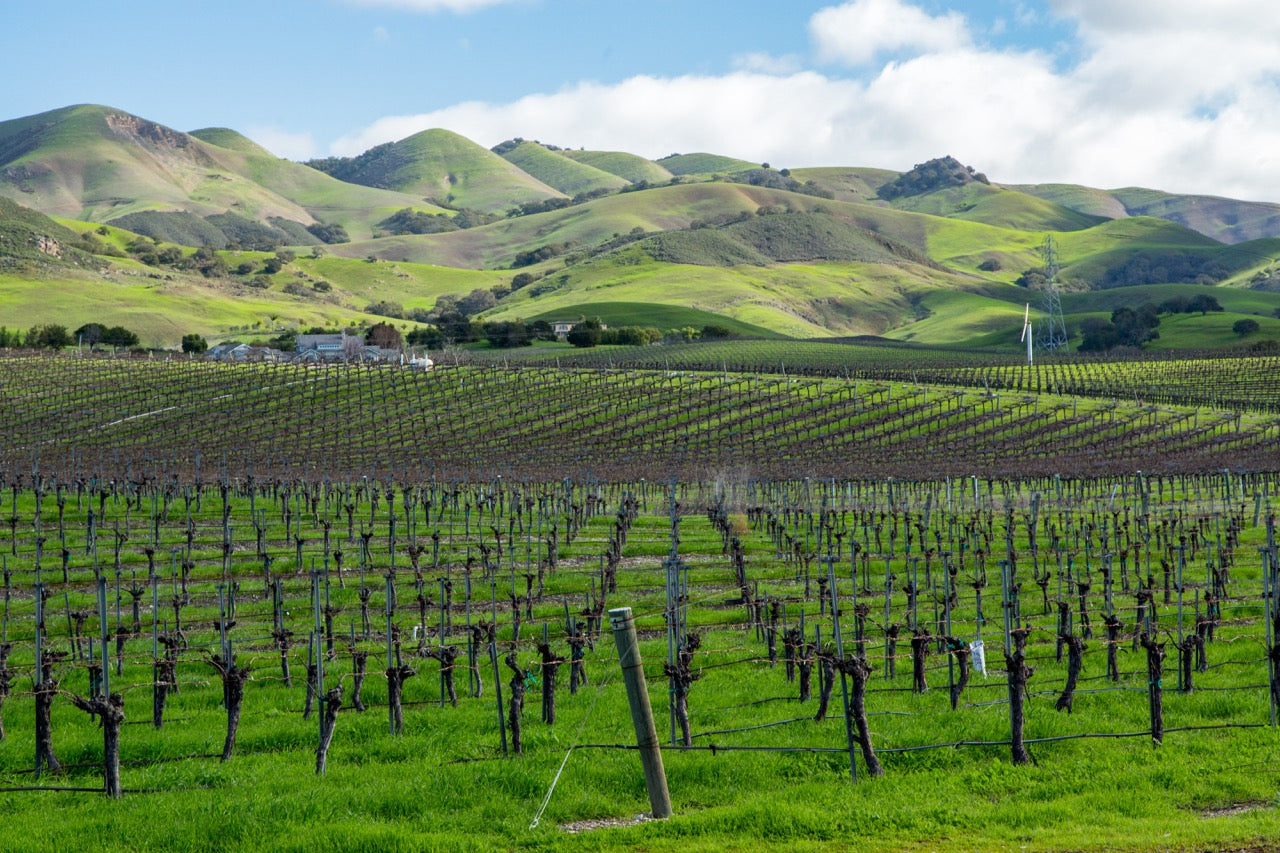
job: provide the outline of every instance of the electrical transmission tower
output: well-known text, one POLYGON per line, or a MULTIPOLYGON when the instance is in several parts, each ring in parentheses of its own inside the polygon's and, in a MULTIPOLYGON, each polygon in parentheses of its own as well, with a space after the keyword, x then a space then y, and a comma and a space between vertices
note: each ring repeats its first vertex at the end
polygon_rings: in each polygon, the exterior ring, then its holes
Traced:
POLYGON ((1044 350, 1053 351, 1066 348, 1069 340, 1062 311, 1058 278, 1059 271, 1056 246, 1052 235, 1046 235, 1040 249, 1045 268, 1045 281, 1042 308, 1046 316, 1038 343, 1044 350))

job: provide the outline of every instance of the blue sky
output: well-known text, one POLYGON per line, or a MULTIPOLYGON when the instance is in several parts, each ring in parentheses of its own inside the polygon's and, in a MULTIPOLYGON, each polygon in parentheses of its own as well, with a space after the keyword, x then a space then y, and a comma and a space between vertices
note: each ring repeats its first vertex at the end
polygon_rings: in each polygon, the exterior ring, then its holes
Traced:
POLYGON ((605 0, 195 0, 127 0, 107 5, 75 2, 65 15, 29 2, 9 4, 0 33, 0 71, 9 83, 0 92, 0 119, 86 102, 109 104, 185 131, 210 125, 231 126, 290 159, 350 153, 433 126, 448 127, 488 146, 515 135, 565 146, 626 150, 654 158, 677 151, 707 150, 780 165, 865 165, 899 169, 948 152, 1003 182, 1068 181, 1107 187, 1130 185, 1280 200, 1280 15, 1273 0, 846 0, 757 0, 624 3, 605 0))

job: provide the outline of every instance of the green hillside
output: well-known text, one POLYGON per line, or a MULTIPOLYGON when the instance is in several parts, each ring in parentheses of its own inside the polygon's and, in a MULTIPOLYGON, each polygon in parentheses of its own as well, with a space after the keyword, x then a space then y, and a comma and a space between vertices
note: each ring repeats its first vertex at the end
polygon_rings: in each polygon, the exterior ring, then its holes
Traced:
POLYGON ((1218 241, 1233 244, 1280 234, 1280 204, 1243 201, 1210 196, 1174 194, 1156 190, 1132 187, 1113 190, 1102 190, 1067 184, 1040 184, 1036 185, 1010 185, 1011 188, 1087 213, 1119 218, 1127 216, 1152 216, 1176 222, 1218 241))
POLYGON ((522 141, 511 147, 499 146, 497 153, 506 160, 533 177, 564 194, 572 196, 599 191, 612 191, 628 185, 628 181, 608 172, 570 158, 558 151, 551 150, 536 142, 522 141))
MULTIPOLYGON (((109 107, 83 105, 0 123, 0 193, 47 214, 103 223, 134 214, 183 213, 188 215, 152 234, 164 240, 167 233, 197 233, 189 217, 201 219, 234 210, 238 216, 265 223, 274 219, 308 225, 318 222, 341 223, 354 238, 370 236, 373 218, 410 205, 438 212, 415 196, 370 189, 343 183, 307 167, 275 157, 234 131, 214 128, 188 135, 109 107)), ((134 219, 127 222, 134 228, 147 220, 134 219)))
POLYGON ((894 200, 891 205, 898 209, 944 217, 962 219, 1003 227, 1024 230, 1070 231, 1082 230, 1106 221, 1105 217, 1089 215, 1031 195, 1006 190, 978 182, 973 182, 960 187, 953 187, 894 200))
POLYGON ((219 149, 189 135, 111 108, 90 105, 71 107, 22 119, 0 122, 0 192, 47 214, 104 222, 129 213, 151 210, 187 210, 201 216, 234 208, 257 219, 275 216, 307 223, 313 218, 299 205, 223 167, 219 149))
POLYGON ((23 272, 34 275, 65 274, 77 269, 93 269, 103 266, 102 262, 84 249, 85 241, 78 233, 40 213, 0 196, 0 271, 23 272))
POLYGON ((697 329, 710 325, 721 326, 733 335, 756 338, 779 338, 778 334, 772 330, 707 311, 676 305, 635 302, 589 302, 523 318, 529 321, 576 320, 581 317, 598 318, 612 328, 631 325, 650 326, 663 330, 691 327, 697 329))
POLYGON ((409 208, 432 214, 441 213, 444 209, 423 200, 419 195, 363 186, 341 181, 307 166, 278 158, 234 131, 222 129, 206 129, 192 134, 239 156, 221 157, 224 166, 239 175, 303 207, 315 222, 341 225, 352 239, 366 239, 372 236, 374 224, 398 210, 409 208))
POLYGON ((562 255, 590 249, 640 228, 643 232, 670 231, 690 228, 693 224, 721 221, 756 212, 762 206, 791 204, 797 210, 806 210, 823 200, 780 191, 727 183, 693 183, 662 187, 602 197, 586 203, 534 215, 511 218, 480 227, 448 233, 384 238, 332 247, 333 252, 349 257, 375 256, 383 259, 404 260, 473 268, 510 267, 518 253, 550 245, 562 246, 562 255))
POLYGON ((879 203, 877 192, 880 187, 897 177, 899 173, 881 169, 837 167, 809 167, 790 170, 792 177, 802 182, 812 181, 818 186, 832 193, 835 199, 843 201, 874 203, 879 203))
POLYGON ((343 181, 413 194, 453 207, 503 213, 518 204, 560 197, 564 194, 531 176, 491 151, 455 133, 441 129, 429 129, 398 141, 378 146, 356 157, 314 161, 316 167, 343 181))
POLYGON ((844 166, 780 169, 712 153, 672 155, 657 162, 624 152, 570 151, 516 139, 490 150, 447 130, 428 130, 352 157, 297 163, 282 160, 231 128, 206 128, 187 134, 106 106, 81 105, 0 123, 0 307, 11 324, 112 322, 145 332, 150 342, 172 341, 180 329, 219 338, 313 325, 362 324, 382 315, 406 327, 425 318, 440 296, 491 290, 498 303, 481 320, 601 314, 612 325, 727 325, 739 333, 815 337, 875 335, 916 343, 1014 348, 1024 304, 1038 303, 1046 235, 1054 236, 1069 325, 1129 305, 1196 288, 1222 294, 1223 313, 1178 316, 1163 324, 1158 346, 1234 346, 1254 340, 1231 331, 1236 319, 1259 318, 1258 341, 1277 334, 1274 310, 1280 303, 1280 206, 1131 189, 1104 191, 1070 185, 1004 186, 948 156, 901 171, 844 166))
POLYGON ((971 280, 927 265, 913 265, 896 258, 894 263, 816 261, 802 264, 739 265, 682 264, 654 260, 649 246, 639 243, 559 271, 554 270, 503 300, 489 316, 499 319, 580 313, 590 304, 627 302, 693 307, 794 337, 876 334, 881 335, 909 324, 921 316, 914 302, 932 289, 955 289, 973 285, 971 280))
POLYGON ((568 158, 622 178, 629 183, 647 182, 651 184, 667 182, 674 176, 670 171, 657 163, 634 154, 623 152, 575 150, 565 150, 560 152, 568 158))
POLYGON ((211 127, 190 131, 189 135, 208 143, 225 149, 237 151, 251 156, 274 157, 269 151, 233 129, 221 127, 211 127))
POLYGON ((656 161, 657 164, 677 176, 710 175, 728 173, 758 168, 760 164, 710 153, 694 153, 690 154, 673 154, 656 161))

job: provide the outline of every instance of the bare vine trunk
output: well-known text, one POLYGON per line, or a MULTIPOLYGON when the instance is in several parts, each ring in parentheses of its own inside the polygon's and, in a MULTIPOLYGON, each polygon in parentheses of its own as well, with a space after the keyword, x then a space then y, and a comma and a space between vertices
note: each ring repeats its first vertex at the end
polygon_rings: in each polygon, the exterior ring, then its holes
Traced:
POLYGON ((342 689, 340 685, 327 691, 323 701, 322 724, 320 738, 316 753, 316 775, 324 775, 327 764, 327 754, 331 744, 338 714, 342 707, 342 689))
POLYGON ((1088 648, 1082 638, 1072 635, 1058 637, 1068 650, 1068 668, 1067 679, 1062 693, 1055 704, 1056 710, 1061 711, 1065 709, 1070 716, 1073 710, 1074 691, 1077 685, 1083 662, 1083 652, 1088 648))
POLYGON ((857 737, 868 772, 873 776, 883 776, 883 769, 875 753, 870 736, 865 704, 867 680, 872 669, 863 657, 847 658, 840 663, 840 670, 850 677, 850 705, 849 712, 857 729, 857 737))
POLYGON ((122 794, 120 775, 119 750, 120 732, 125 718, 122 695, 114 693, 106 698, 96 696, 88 699, 75 695, 71 695, 71 701, 79 709, 100 718, 104 736, 104 756, 103 761, 104 791, 108 798, 119 799, 122 794))
POLYGON ((1148 685, 1152 741, 1156 746, 1162 743, 1164 728, 1162 698, 1162 686, 1163 662, 1165 658, 1165 644, 1157 644, 1144 632, 1139 640, 1147 653, 1148 685))
POLYGON ((1026 682, 1033 674, 1034 670, 1025 664, 1025 644, 1030 628, 1018 628, 1010 632, 1013 643, 1012 653, 1006 656, 1006 666, 1008 674, 1008 689, 1010 701, 1011 727, 1011 749, 1013 764, 1022 764, 1029 763, 1031 759, 1024 742, 1024 705, 1026 694, 1026 682))
POLYGON ((244 693, 244 686, 250 674, 251 668, 238 666, 234 658, 229 662, 216 655, 207 662, 217 671, 223 682, 225 703, 227 714, 227 731, 221 759, 224 763, 233 755, 240 720, 244 693))

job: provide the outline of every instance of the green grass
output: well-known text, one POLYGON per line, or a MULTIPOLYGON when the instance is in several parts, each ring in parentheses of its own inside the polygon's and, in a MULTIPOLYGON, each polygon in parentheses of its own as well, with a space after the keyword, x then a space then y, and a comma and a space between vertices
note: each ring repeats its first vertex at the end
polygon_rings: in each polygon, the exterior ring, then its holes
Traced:
POLYGON ((735 172, 750 169, 758 168, 760 164, 721 155, 706 153, 693 153, 689 154, 673 154, 655 161, 660 166, 677 176, 696 176, 735 172))
MULTIPOLYGON (((914 315, 914 309, 901 291, 900 269, 887 265, 840 263, 793 264, 762 269, 757 267, 716 267, 664 264, 650 261, 634 263, 604 261, 583 265, 520 290, 490 317, 497 319, 562 314, 596 302, 645 302, 688 307, 714 313, 792 337, 823 337, 838 334, 883 334, 899 327, 914 315), (534 296, 544 282, 550 289, 534 296)), ((945 275, 921 268, 921 280, 945 286, 955 280, 945 275)))
POLYGON ((1076 231, 1095 226, 1104 221, 1101 217, 1091 216, 1032 196, 1000 189, 980 182, 972 182, 964 185, 919 195, 906 196, 891 203, 895 208, 942 217, 974 221, 1005 228, 1027 231, 1076 231))
POLYGON ((204 138, 165 129, 116 109, 85 104, 0 124, 0 149, 21 135, 35 133, 39 145, 5 164, 15 168, 28 168, 45 174, 24 180, 28 194, 10 182, 2 191, 31 204, 36 197, 43 213, 98 222, 131 213, 188 210, 200 216, 235 210, 241 215, 264 220, 274 215, 306 224, 316 219, 343 224, 354 239, 367 238, 377 217, 407 206, 439 212, 416 196, 346 184, 310 168, 275 157, 234 132, 224 129, 203 130, 204 138), (155 134, 162 142, 142 145, 128 138, 132 133, 155 134))
POLYGON ((575 150, 567 149, 559 152, 571 159, 594 167, 608 173, 616 175, 631 183, 646 181, 650 183, 661 183, 670 181, 673 176, 671 172, 659 165, 640 156, 624 152, 575 150))
MULTIPOLYGON (((1024 270, 1044 264, 1039 249, 1046 232, 1056 234, 1064 279, 1098 282, 1136 258, 1192 257, 1227 278, 1220 299, 1229 312, 1269 317, 1275 306, 1267 292, 1280 280, 1280 237, 1227 246, 1165 219, 1143 216, 1096 222, 1107 195, 1068 186, 1050 199, 979 183, 899 201, 914 210, 893 209, 873 194, 893 172, 838 167, 796 170, 796 177, 831 190, 833 200, 722 181, 695 181, 616 194, 558 210, 449 233, 372 238, 374 224, 404 206, 439 213, 428 197, 456 206, 504 211, 518 203, 633 180, 605 169, 659 177, 660 164, 616 152, 569 152, 526 142, 507 153, 547 179, 545 184, 492 152, 447 131, 426 131, 347 162, 349 176, 397 190, 348 183, 306 166, 281 160, 232 130, 212 127, 187 136, 106 107, 84 105, 0 124, 0 151, 15 182, 0 190, 40 204, 79 230, 97 229, 92 220, 125 215, 188 226, 167 236, 198 243, 205 216, 233 210, 248 220, 282 222, 294 232, 315 219, 344 225, 354 242, 323 248, 324 266, 299 264, 308 281, 329 281, 332 295, 291 297, 280 292, 291 278, 278 276, 268 291, 248 295, 254 312, 264 300, 273 314, 312 324, 318 319, 354 319, 364 306, 379 299, 427 309, 439 295, 508 283, 518 255, 554 244, 557 257, 520 270, 541 277, 491 313, 496 320, 583 311, 593 304, 642 303, 700 311, 790 337, 874 334, 933 345, 1016 348, 1018 304, 1037 297, 1009 287, 1024 270), (342 266, 330 258, 359 262, 370 256, 399 265, 342 266)), ((89 311, 116 312, 105 289, 93 284, 75 301, 74 316, 59 316, 63 298, 42 304, 34 287, 25 299, 12 287, 5 300, 20 321, 79 323, 89 311)), ((180 301, 157 300, 152 314, 134 323, 168 337, 180 324, 199 330, 242 325, 208 320, 246 316, 246 305, 229 305, 178 317, 180 301)), ((1107 311, 1120 301, 1186 291, 1180 284, 1114 293, 1068 294, 1068 321, 1107 311)), ((1224 348, 1240 342, 1218 323, 1186 324, 1159 346, 1224 348)), ((692 153, 669 159, 676 170, 746 168, 756 164, 692 153)), ((173 284, 236 301, 240 292, 231 282, 191 282, 176 275, 173 284)), ((1128 202, 1174 216, 1166 194, 1118 191, 1128 202)), ((38 275, 62 282, 94 280, 79 273, 44 269, 38 275)), ((24 257, 23 267, 5 272, 35 278, 42 258, 24 257)), ((111 228, 104 240, 121 249, 129 234, 111 228)), ((116 270, 150 273, 130 261, 118 261, 116 270)))
POLYGON ((885 204, 878 199, 877 192, 879 187, 897 177, 899 173, 890 170, 867 168, 829 167, 806 167, 791 170, 791 176, 802 182, 813 181, 822 188, 832 192, 837 200, 846 201, 885 204))
MULTIPOLYGON (((664 749, 663 758, 675 814, 670 820, 569 834, 560 825, 591 819, 627 820, 649 809, 635 752, 572 746, 634 742, 627 704, 608 627, 587 658, 588 686, 571 696, 561 667, 555 726, 538 721, 539 686, 530 686, 522 716, 526 754, 502 758, 490 667, 484 662, 485 695, 472 698, 459 677, 460 706, 441 708, 437 664, 404 651, 419 673, 405 684, 405 732, 388 735, 379 628, 360 646, 371 653, 365 712, 341 711, 325 777, 313 774, 316 719, 302 720, 304 646, 293 647, 294 687, 283 687, 277 653, 262 639, 272 616, 253 560, 242 565, 236 652, 252 669, 235 756, 218 762, 225 722, 216 676, 201 660, 215 642, 223 505, 217 487, 206 483, 189 509, 196 533, 181 692, 169 698, 163 730, 151 728, 149 632, 127 642, 124 674, 112 677, 113 689, 126 688, 123 783, 135 791, 112 803, 93 793, 11 792, 3 796, 0 847, 15 851, 63 849, 91 834, 105 845, 141 851, 502 849, 795 850, 1191 851, 1267 845, 1280 831, 1274 773, 1280 739, 1272 728, 1169 732, 1159 749, 1149 743, 1145 671, 1124 635, 1119 692, 1100 692, 1104 642, 1091 642, 1073 714, 1052 710, 1066 673, 1053 659, 1053 615, 1043 615, 1034 584, 1024 584, 1021 611, 1033 626, 1026 737, 1129 732, 1137 737, 1031 744, 1035 764, 1014 766, 1005 746, 969 746, 895 753, 894 748, 1007 738, 1004 676, 975 674, 956 711, 949 708, 945 658, 930 656, 927 693, 913 693, 905 640, 895 678, 883 674, 883 632, 869 622, 869 723, 886 775, 850 781, 838 684, 825 722, 812 722, 817 697, 804 704, 735 605, 732 569, 706 513, 719 492, 731 503, 763 489, 777 526, 800 539, 821 505, 875 552, 874 580, 887 559, 904 582, 913 569, 898 540, 893 556, 857 513, 894 498, 914 514, 930 495, 930 534, 963 536, 966 519, 977 513, 967 479, 962 484, 747 482, 727 475, 719 484, 680 482, 680 552, 689 569, 691 626, 705 629, 689 704, 696 745, 719 751, 664 749), (753 752, 758 747, 813 748, 821 752, 753 752)), ((661 742, 668 743, 662 579, 653 562, 670 547, 665 484, 546 484, 549 492, 583 502, 600 488, 607 503, 583 522, 524 632, 519 661, 530 666, 543 622, 561 652, 562 595, 577 603, 586 594, 610 534, 623 487, 641 503, 608 606, 631 606, 638 619, 649 692, 661 742)), ((1166 726, 1266 724, 1255 607, 1231 609, 1193 694, 1178 694, 1171 659, 1164 667, 1166 726)), ((4 703, 7 739, 0 743, 0 778, 5 786, 96 786, 102 733, 63 696, 54 701, 54 748, 63 763, 84 764, 55 779, 31 779, 32 700, 23 687, 4 703)), ((786 603, 786 626, 833 627, 795 564, 778 559, 770 524, 758 523, 741 534, 748 573, 762 593, 786 603)), ((981 483, 979 502, 995 507, 1004 493, 1021 503, 1039 491, 1044 517, 1083 523, 1109 495, 1136 520, 1143 502, 1127 487, 1115 498, 1115 481, 1065 480, 1060 491, 1047 482, 981 483)), ((318 521, 303 511, 286 527, 279 505, 260 492, 257 504, 297 638, 307 631, 309 579, 293 577, 293 523, 308 540, 307 557, 321 547, 318 521)), ((1187 526, 1223 521, 1225 482, 1213 478, 1161 479, 1151 518, 1184 512, 1187 526)), ((456 579, 479 538, 478 514, 437 505, 428 528, 442 532, 442 560, 456 579)), ((96 501, 69 494, 65 505, 72 556, 71 606, 92 609, 92 557, 84 552, 85 513, 96 501)), ((31 582, 34 495, 16 491, 20 556, 9 558, 19 590, 31 582)), ((15 667, 30 665, 32 603, 20 594, 14 608, 15 667)), ((357 575, 348 562, 346 585, 329 584, 339 624, 357 618, 357 575)), ((148 510, 134 510, 124 572, 143 570, 148 510)), ((187 508, 178 495, 160 529, 162 551, 185 541, 187 508)), ((229 504, 236 543, 253 548, 248 496, 234 493, 229 504)), ((1257 560, 1238 557, 1231 585, 1235 597, 1258 595, 1257 560)), ((412 575, 400 564, 401 628, 418 623, 412 575)), ((83 664, 61 668, 63 690, 84 694, 88 683, 83 664)), ((965 588, 954 619, 966 637, 973 629, 973 591, 965 588)), ((1265 531, 1245 516, 1237 556, 1262 543, 1265 531)), ((350 673, 350 654, 340 641, 337 660, 326 663, 326 683, 350 673)), ((989 666, 997 667, 1000 628, 994 618, 985 629, 989 666)), ((1030 564, 1025 523, 1016 519, 1012 541, 1024 566, 1030 564)), ((123 524, 127 498, 106 495, 105 518, 123 524)), ((351 491, 356 518, 387 514, 371 507, 366 492, 351 491)), ((471 502, 494 483, 450 483, 471 502)), ((69 646, 61 618, 48 621, 51 645, 69 646)), ((345 544, 346 520, 335 498, 332 536, 345 544)), ((373 559, 385 560, 389 541, 381 528, 371 540, 373 559)), ((908 618, 906 595, 895 590, 891 618, 908 618)), ((57 604, 64 589, 56 572, 45 571, 57 604)), ((841 570, 837 595, 847 604, 852 585, 841 570)), ((377 576, 371 604, 381 617, 382 579, 377 576)), ((1175 609, 1161 608, 1161 626, 1174 630, 1175 609)), ((511 637, 508 612, 502 611, 501 649, 511 637)), ((53 494, 45 494, 46 524, 54 528, 53 494)), ((881 595, 860 596, 880 619, 881 595)), ((568 510, 556 501, 548 516, 563 522, 568 510)), ((487 584, 477 583, 476 606, 487 605, 487 584)), ((536 526, 538 511, 529 505, 520 521, 536 526)), ((1099 616, 1104 598, 1095 586, 1090 605, 1099 616)), ((1133 597, 1116 593, 1127 621, 1133 597)), ((844 622, 846 649, 853 648, 852 626, 844 622)), ((1000 512, 993 532, 1004 542, 1000 512)))
POLYGON ((502 157, 536 179, 571 197, 583 193, 599 190, 616 190, 627 185, 627 181, 611 173, 573 159, 558 151, 553 151, 535 142, 525 141, 510 150, 503 152, 502 157))
MULTIPOLYGON (((464 294, 476 288, 488 288, 507 281, 506 275, 412 264, 376 263, 328 257, 317 260, 304 256, 273 277, 270 289, 248 288, 240 279, 216 280, 148 267, 132 260, 114 261, 106 275, 83 273, 48 276, 37 282, 30 277, 0 274, 0 300, 10 329, 54 322, 72 328, 90 322, 124 326, 138 333, 144 347, 175 349, 183 335, 197 332, 212 340, 251 338, 286 328, 347 325, 362 326, 385 319, 364 313, 366 306, 379 301, 395 301, 406 309, 430 309, 442 293, 464 294), (289 282, 301 283, 309 295, 296 297, 282 291, 289 282), (329 281, 333 290, 322 294, 311 289, 318 281, 329 281)), ((232 268, 245 259, 259 261, 271 253, 228 252, 225 257, 232 268)), ((408 321, 396 320, 397 325, 410 325, 408 321)))
POLYGON ((750 337, 777 337, 776 333, 768 329, 739 321, 714 313, 673 305, 637 302, 596 302, 582 305, 577 311, 571 306, 560 312, 545 313, 526 317, 526 321, 545 320, 550 321, 563 319, 576 320, 579 316, 598 317, 611 327, 632 326, 651 326, 664 330, 692 327, 699 329, 708 325, 716 325, 728 329, 732 334, 750 337))
POLYGON ((542 200, 561 194, 487 149, 455 133, 441 129, 429 129, 350 159, 333 174, 343 180, 368 186, 382 187, 462 207, 493 212, 503 212, 523 202, 542 200))

